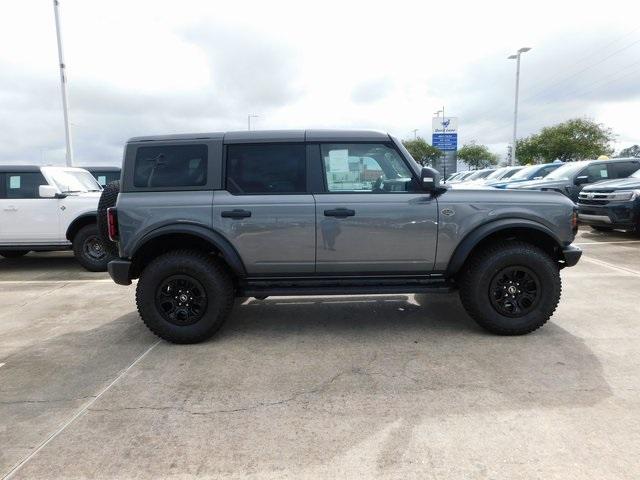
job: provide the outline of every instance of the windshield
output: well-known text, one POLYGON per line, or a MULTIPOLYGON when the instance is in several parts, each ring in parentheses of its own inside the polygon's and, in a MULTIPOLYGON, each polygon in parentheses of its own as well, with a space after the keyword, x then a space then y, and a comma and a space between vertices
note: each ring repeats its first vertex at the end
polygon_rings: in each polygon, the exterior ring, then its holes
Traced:
POLYGON ((529 178, 529 176, 533 175, 540 167, 537 165, 532 165, 534 166, 530 166, 526 167, 512 175, 511 178, 513 180, 524 180, 529 178))
POLYGON ((507 171, 507 167, 502 167, 504 168, 499 168, 485 178, 488 180, 498 179, 507 171))
POLYGON ((568 163, 558 168, 545 177, 545 180, 552 180, 569 179, 576 173, 580 170, 587 165, 587 162, 571 162, 573 163, 568 163))
POLYGON ((93 176, 88 171, 72 170, 57 170, 52 173, 52 178, 59 190, 63 193, 88 192, 94 192, 101 191, 101 187, 93 176))
POLYGON ((484 179, 494 171, 491 169, 487 169, 485 170, 480 170, 468 177, 468 180, 473 180, 484 179))
POLYGON ((505 179, 510 178, 517 172, 521 171, 524 168, 522 167, 519 167, 515 168, 509 169, 499 178, 501 179, 505 179))

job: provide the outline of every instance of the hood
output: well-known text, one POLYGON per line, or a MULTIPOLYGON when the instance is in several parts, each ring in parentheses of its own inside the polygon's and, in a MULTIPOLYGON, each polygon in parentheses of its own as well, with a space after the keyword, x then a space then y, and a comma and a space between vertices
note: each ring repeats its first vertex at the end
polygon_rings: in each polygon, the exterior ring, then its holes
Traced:
POLYGON ((570 182, 566 179, 562 180, 547 180, 541 179, 539 180, 535 180, 523 181, 518 183, 514 183, 513 188, 520 189, 538 189, 552 187, 564 187, 570 182))
POLYGON ((634 177, 630 177, 626 178, 610 180, 599 182, 587 186, 582 190, 587 191, 612 190, 623 190, 640 189, 640 178, 634 177))

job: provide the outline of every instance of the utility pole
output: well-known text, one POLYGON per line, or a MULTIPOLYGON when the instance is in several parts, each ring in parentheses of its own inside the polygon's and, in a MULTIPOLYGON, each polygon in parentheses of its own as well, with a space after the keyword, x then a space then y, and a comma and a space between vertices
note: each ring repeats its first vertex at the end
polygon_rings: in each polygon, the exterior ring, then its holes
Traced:
POLYGON ((63 111, 65 129, 66 151, 66 166, 73 166, 73 151, 69 117, 67 92, 66 67, 64 61, 63 49, 60 25, 59 10, 59 0, 53 0, 56 29, 60 73, 63 111))
POLYGON ((518 112, 519 86, 521 54, 529 51, 531 48, 527 47, 523 47, 518 50, 516 54, 508 56, 508 59, 514 59, 517 61, 516 72, 515 94, 514 109, 514 116, 513 127, 512 144, 511 153, 509 161, 509 165, 514 165, 516 161, 517 120, 518 112))
POLYGON ((256 118, 260 116, 258 115, 253 114, 249 114, 247 115, 248 123, 248 131, 251 131, 251 118, 256 118))
POLYGON ((414 140, 417 139, 417 131, 420 129, 414 129, 412 130, 414 134, 414 140))
MULTIPOLYGON (((443 104, 442 111, 442 123, 443 135, 443 139, 446 139, 445 130, 446 129, 445 124, 445 108, 443 104)), ((445 179, 447 178, 446 167, 446 152, 447 151, 443 150, 443 174, 442 178, 445 179)))

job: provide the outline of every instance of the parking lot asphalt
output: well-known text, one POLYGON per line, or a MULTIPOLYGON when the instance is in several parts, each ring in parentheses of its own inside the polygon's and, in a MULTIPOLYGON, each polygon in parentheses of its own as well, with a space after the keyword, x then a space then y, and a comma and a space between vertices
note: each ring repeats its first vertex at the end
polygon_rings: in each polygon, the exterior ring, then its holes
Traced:
POLYGON ((499 337, 485 333, 466 316, 455 294, 250 299, 238 307, 215 339, 200 345, 178 346, 157 340, 139 320, 134 303, 134 287, 115 286, 104 273, 86 273, 68 253, 31 254, 18 260, 0 260, 0 478, 248 478, 445 478, 638 479, 640 464, 640 236, 623 233, 601 234, 582 229, 576 241, 586 251, 577 267, 563 270, 563 299, 553 319, 539 331, 523 337, 499 337))

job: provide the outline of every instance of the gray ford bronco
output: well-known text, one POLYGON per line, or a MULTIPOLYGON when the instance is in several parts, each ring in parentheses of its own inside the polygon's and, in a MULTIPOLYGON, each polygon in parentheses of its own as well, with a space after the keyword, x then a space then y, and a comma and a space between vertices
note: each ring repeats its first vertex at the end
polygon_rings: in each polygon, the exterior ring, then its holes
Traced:
POLYGON ((309 130, 305 131, 265 131, 138 137, 126 142, 120 185, 105 189, 101 202, 106 212, 106 229, 119 258, 110 262, 107 269, 115 282, 126 286, 139 277, 135 298, 142 320, 158 336, 175 343, 196 343, 216 333, 238 297, 412 293, 459 290, 463 307, 478 324, 495 334, 516 335, 528 333, 542 326, 553 314, 561 295, 560 268, 577 264, 582 251, 571 244, 578 228, 574 203, 557 192, 449 189, 441 185, 438 171, 420 167, 396 138, 382 132, 309 130))

